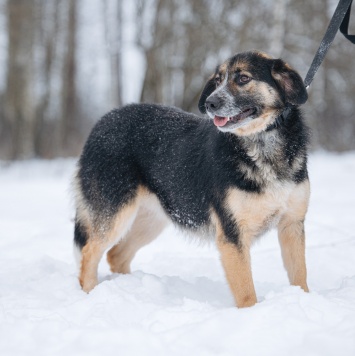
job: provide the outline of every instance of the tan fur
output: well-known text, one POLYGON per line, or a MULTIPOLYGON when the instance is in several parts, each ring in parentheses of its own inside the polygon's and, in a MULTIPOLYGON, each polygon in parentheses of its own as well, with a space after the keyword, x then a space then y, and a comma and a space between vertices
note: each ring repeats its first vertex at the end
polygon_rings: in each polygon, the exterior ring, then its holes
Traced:
POLYGON ((98 264, 105 250, 105 244, 95 239, 90 239, 86 245, 83 248, 81 252, 82 253, 80 270, 79 275, 79 281, 82 288, 85 292, 89 292, 96 286, 98 282, 97 273, 98 264))
POLYGON ((278 96, 278 94, 275 89, 270 86, 266 83, 261 81, 256 84, 256 83, 257 82, 253 81, 249 83, 253 83, 255 86, 255 95, 258 95, 263 97, 264 106, 268 108, 270 109, 268 110, 274 110, 273 108, 275 100, 278 96))
POLYGON ((229 189, 226 201, 226 207, 234 217, 239 229, 239 238, 238 245, 228 242, 225 238, 219 222, 215 214, 213 220, 217 226, 217 243, 226 275, 238 307, 250 306, 256 303, 255 291, 252 279, 250 263, 250 247, 258 236, 274 224, 278 223, 279 238, 285 267, 291 284, 300 286, 307 292, 305 257, 305 247, 303 221, 307 210, 309 198, 309 181, 305 182, 299 185, 291 184, 276 184, 264 193, 260 194, 251 194, 235 189, 229 189))
POLYGON ((282 81, 282 75, 278 73, 275 73, 273 70, 272 75, 274 78, 275 79, 280 81, 281 79, 282 81))
POLYGON ((253 306, 257 301, 251 271, 249 248, 244 248, 240 249, 234 244, 227 241, 226 240, 220 224, 218 222, 217 227, 217 244, 221 257, 221 261, 224 268, 227 280, 235 300, 236 305, 240 308, 253 306))
POLYGON ((88 292, 96 286, 97 282, 97 270, 99 262, 105 250, 116 244, 118 240, 124 236, 131 226, 138 209, 139 201, 146 195, 146 191, 142 188, 138 188, 136 198, 127 205, 121 208, 114 218, 101 229, 95 228, 94 224, 87 221, 81 221, 87 230, 88 236, 88 240, 82 251, 79 279, 82 287, 84 291, 88 292))
POLYGON ((289 184, 282 186, 281 184, 277 184, 274 188, 268 190, 264 193, 258 194, 252 194, 236 189, 230 189, 228 193, 226 202, 227 208, 233 215, 240 231, 240 237, 242 245, 249 248, 257 237, 275 223, 280 217, 283 212, 287 210, 287 201, 291 192, 294 187, 294 184, 289 184))
POLYGON ((268 59, 273 59, 273 57, 264 52, 260 51, 257 51, 258 55, 263 58, 268 59))
POLYGON ((238 71, 243 71, 247 72, 249 67, 249 63, 241 60, 238 60, 238 61, 234 63, 233 68, 232 66, 231 71, 235 72, 238 71))
POLYGON ((240 127, 235 130, 235 134, 239 136, 249 136, 260 132, 266 130, 266 129, 274 120, 278 115, 277 111, 273 109, 269 109, 269 110, 266 109, 261 115, 246 125, 240 127))
MULTIPOLYGON (((232 94, 236 96, 238 92, 245 92, 250 95, 254 95, 263 98, 263 102, 265 107, 266 107, 270 110, 275 110, 273 107, 276 99, 278 98, 278 94, 275 89, 270 86, 266 83, 261 81, 255 81, 253 80, 246 84, 241 87, 241 86, 237 84, 232 75, 229 81, 229 88, 232 94)), ((253 75, 246 71, 243 71, 239 74, 244 75, 250 77, 253 75)))
POLYGON ((218 73, 221 75, 225 75, 226 71, 227 73, 228 66, 228 62, 224 62, 226 63, 221 64, 219 67, 218 73))
POLYGON ((305 259, 305 244, 304 219, 307 211, 310 191, 309 186, 309 182, 305 181, 294 189, 289 198, 287 204, 288 208, 281 218, 278 228, 279 241, 281 247, 284 264, 288 274, 289 280, 292 285, 300 286, 304 291, 308 291, 308 287, 306 281, 307 275, 305 259))
POLYGON ((124 238, 118 244, 114 246, 108 251, 107 258, 109 264, 112 272, 117 273, 130 273, 130 264, 136 253, 140 248, 148 244, 156 238, 162 231, 167 226, 168 220, 164 213, 163 213, 157 198, 151 194, 142 203, 131 229, 124 238), (160 208, 158 212, 156 208, 160 208))
POLYGON ((239 136, 249 136, 260 132, 265 130, 274 120, 279 114, 279 111, 273 107, 276 100, 277 100, 278 96, 277 91, 264 82, 258 81, 252 81, 242 88, 249 93, 253 93, 257 96, 262 96, 265 108, 259 117, 256 118, 251 122, 244 126, 240 127, 235 130, 235 134, 239 136))

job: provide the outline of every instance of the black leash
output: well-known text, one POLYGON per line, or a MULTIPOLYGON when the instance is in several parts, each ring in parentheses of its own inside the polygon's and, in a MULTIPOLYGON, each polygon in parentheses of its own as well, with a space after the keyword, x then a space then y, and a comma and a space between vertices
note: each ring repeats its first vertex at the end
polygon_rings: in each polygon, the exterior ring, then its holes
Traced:
MULTIPOLYGON (((307 89, 308 89, 310 85, 313 80, 316 73, 324 59, 329 48, 333 41, 338 30, 340 29, 341 33, 351 42, 355 45, 355 35, 349 35, 348 32, 349 22, 351 10, 352 0, 340 0, 319 47, 314 58, 305 78, 304 83, 307 89)), ((269 131, 280 126, 285 122, 292 110, 293 106, 288 103, 287 102, 285 108, 282 112, 275 120, 265 131, 269 131)))
POLYGON ((340 30, 343 35, 351 42, 354 44, 355 44, 355 35, 349 35, 348 32, 349 23, 351 10, 352 1, 351 1, 347 11, 343 20, 340 26, 340 30))
POLYGON ((336 34, 339 28, 345 37, 350 41, 355 44, 355 35, 348 35, 348 28, 350 16, 352 0, 340 0, 323 38, 316 54, 304 81, 306 88, 309 87, 318 69, 323 61, 328 50, 335 37, 336 34))

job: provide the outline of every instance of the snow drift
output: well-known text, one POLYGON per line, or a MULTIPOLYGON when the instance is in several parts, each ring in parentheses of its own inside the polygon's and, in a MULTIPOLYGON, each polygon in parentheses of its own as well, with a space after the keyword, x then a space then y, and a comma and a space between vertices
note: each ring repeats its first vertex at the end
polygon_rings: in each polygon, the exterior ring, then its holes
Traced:
POLYGON ((256 307, 236 310, 214 245, 201 245, 182 235, 171 226, 154 242, 140 251, 133 262, 131 275, 110 274, 105 260, 101 262, 99 272, 101 283, 88 295, 81 291, 76 277, 77 273, 72 251, 73 220, 74 214, 69 187, 75 164, 74 160, 36 161, 0 165, 0 355, 7 355, 194 355, 313 355, 355 355, 355 349, 355 153, 340 155, 318 153, 310 157, 311 202, 306 224, 306 252, 310 293, 304 293, 300 288, 289 286, 282 261, 275 231, 270 232, 252 250, 253 273, 258 300, 256 307))

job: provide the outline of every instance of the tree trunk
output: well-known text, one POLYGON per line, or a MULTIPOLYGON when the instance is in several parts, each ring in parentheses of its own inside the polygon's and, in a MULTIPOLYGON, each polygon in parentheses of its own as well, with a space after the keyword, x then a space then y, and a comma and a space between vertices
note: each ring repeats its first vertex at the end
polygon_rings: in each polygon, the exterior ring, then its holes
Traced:
POLYGON ((34 137, 35 135, 35 106, 33 69, 34 65, 33 54, 33 49, 35 29, 35 1, 31 0, 24 1, 18 0, 8 0, 7 5, 8 31, 8 57, 7 68, 6 89, 4 97, 4 114, 10 147, 9 154, 9 159, 21 159, 30 158, 35 155, 34 137))
POLYGON ((76 108, 77 97, 76 96, 76 55, 76 10, 77 2, 74 0, 68 0, 68 21, 67 44, 67 50, 64 58, 62 89, 62 116, 60 122, 60 147, 62 154, 67 155, 73 152, 75 144, 75 137, 78 130, 78 123, 79 117, 76 108))

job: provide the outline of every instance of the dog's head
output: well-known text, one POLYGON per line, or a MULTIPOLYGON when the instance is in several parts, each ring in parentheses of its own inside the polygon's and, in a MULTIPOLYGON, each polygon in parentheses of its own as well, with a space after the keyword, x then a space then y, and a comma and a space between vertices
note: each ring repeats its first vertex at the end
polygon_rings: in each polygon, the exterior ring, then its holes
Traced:
POLYGON ((207 113, 209 117, 214 119, 214 123, 221 131, 232 132, 238 135, 248 135, 263 131, 279 116, 287 104, 298 105, 305 103, 308 96, 302 79, 299 74, 286 63, 280 59, 274 59, 264 53, 254 51, 237 54, 216 68, 215 72, 209 79, 204 88, 199 101, 199 110, 203 113, 207 113))

